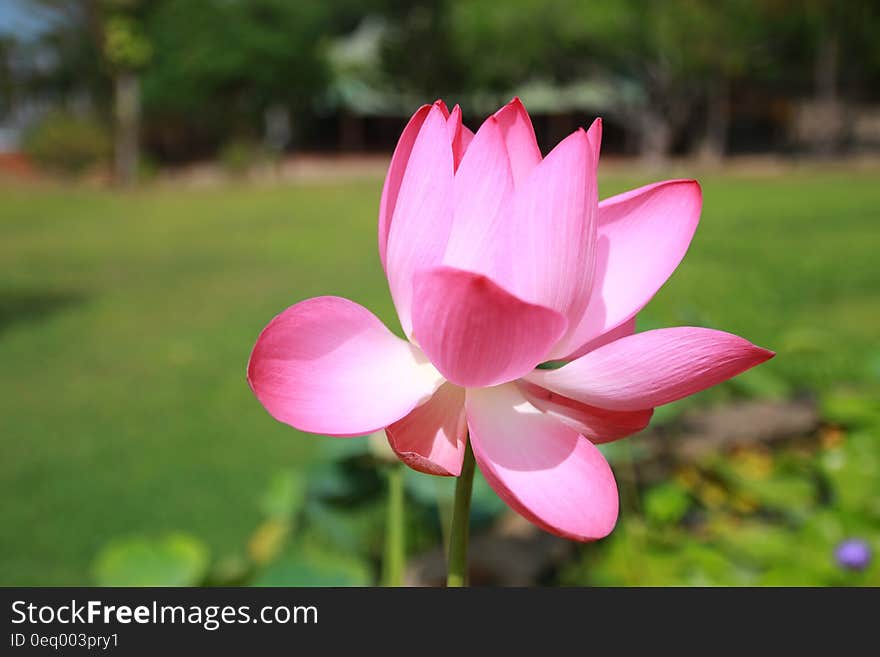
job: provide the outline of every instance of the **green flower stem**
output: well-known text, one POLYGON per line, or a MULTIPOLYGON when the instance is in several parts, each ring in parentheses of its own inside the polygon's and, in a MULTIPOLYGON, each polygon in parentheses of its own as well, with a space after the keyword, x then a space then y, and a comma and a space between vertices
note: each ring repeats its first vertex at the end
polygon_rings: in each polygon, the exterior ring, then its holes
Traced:
POLYGON ((447 587, 462 587, 467 585, 467 549, 468 545, 470 513, 475 461, 469 438, 468 437, 461 473, 456 483, 453 512, 449 543, 447 587))
POLYGON ((382 580, 385 586, 398 587, 403 585, 405 566, 405 533, 404 510, 404 466, 401 462, 390 466, 387 471, 388 487, 387 516, 382 580))

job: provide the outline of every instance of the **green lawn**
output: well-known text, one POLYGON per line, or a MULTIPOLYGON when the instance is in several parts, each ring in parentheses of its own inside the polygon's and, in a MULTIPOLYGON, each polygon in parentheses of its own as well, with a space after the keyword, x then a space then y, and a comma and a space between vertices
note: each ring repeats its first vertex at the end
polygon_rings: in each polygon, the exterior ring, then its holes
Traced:
MULTIPOLYGON (((375 245, 375 215, 381 180, 266 188, 245 186, 222 190, 147 189, 129 194, 58 187, 1 188, 0 195, 0 438, 0 585, 60 585, 89 583, 89 561, 108 537, 183 529, 203 538, 220 555, 241 545, 259 519, 257 498, 271 472, 306 459, 315 439, 273 422, 251 395, 245 381, 245 364, 255 336, 272 316, 297 300, 322 293, 347 296, 370 308, 397 329, 375 245)), ((865 379, 880 353, 880 286, 877 172, 799 172, 769 177, 718 176, 705 179, 703 224, 683 265, 644 313, 645 325, 698 323, 724 328, 780 352, 765 369, 806 389, 865 379)), ((603 179, 603 196, 646 181, 603 179)))

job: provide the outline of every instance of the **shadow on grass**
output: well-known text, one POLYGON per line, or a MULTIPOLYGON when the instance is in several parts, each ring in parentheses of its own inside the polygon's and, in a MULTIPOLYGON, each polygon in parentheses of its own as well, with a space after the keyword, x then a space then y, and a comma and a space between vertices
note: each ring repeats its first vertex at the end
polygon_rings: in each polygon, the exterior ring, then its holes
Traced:
POLYGON ((80 305, 88 299, 87 295, 79 291, 63 290, 0 290, 0 334, 18 324, 33 323, 43 321, 57 313, 80 305))

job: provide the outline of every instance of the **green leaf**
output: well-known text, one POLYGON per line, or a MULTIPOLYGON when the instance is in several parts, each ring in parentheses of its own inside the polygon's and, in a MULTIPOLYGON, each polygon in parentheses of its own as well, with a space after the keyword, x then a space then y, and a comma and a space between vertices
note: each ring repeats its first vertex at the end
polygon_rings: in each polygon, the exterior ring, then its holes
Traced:
POLYGON ((98 586, 156 586, 165 587, 198 585, 205 576, 209 562, 209 550, 200 540, 185 534, 170 534, 160 538, 124 538, 111 541, 98 554, 93 567, 94 578, 98 586))
POLYGON ((880 427, 880 401, 877 396, 857 393, 852 391, 834 391, 823 396, 820 407, 823 418, 829 421, 849 427, 860 427, 865 426, 880 427))
POLYGON ((805 477, 795 474, 781 473, 765 479, 741 479, 737 482, 739 491, 757 499, 762 506, 784 510, 794 513, 801 513, 810 509, 816 502, 817 492, 813 482, 805 477))
POLYGON ((804 548, 798 545, 797 534, 785 528, 764 523, 754 522, 746 523, 729 523, 718 525, 721 535, 721 539, 726 548, 738 556, 747 560, 762 568, 767 569, 789 563, 793 553, 804 548))
POLYGON ((337 555, 327 554, 301 553, 287 556, 267 568, 255 580, 252 586, 263 587, 310 586, 327 587, 368 586, 371 580, 368 566, 363 561, 337 555))
POLYGON ((435 504, 439 501, 451 501, 454 497, 456 477, 447 477, 435 476, 423 473, 407 468, 405 472, 404 480, 407 493, 420 503, 430 506, 435 504))
POLYGON ((317 451, 319 460, 327 462, 338 461, 346 459, 370 454, 370 448, 368 440, 364 437, 341 440, 337 438, 320 441, 317 451))
POLYGON ((330 462, 315 465, 311 468, 308 486, 308 499, 336 499, 352 496, 355 489, 355 483, 351 480, 337 463, 330 462))
POLYGON ((318 501, 310 501, 306 511, 306 519, 299 533, 300 539, 313 541, 325 545, 333 546, 337 549, 354 552, 362 549, 368 545, 381 545, 384 534, 385 504, 383 498, 366 504, 362 504, 355 508, 340 508, 334 505, 322 503, 318 501))
MULTIPOLYGON (((454 497, 456 478, 432 476, 407 469, 405 484, 408 492, 421 503, 428 505, 434 505, 439 501, 450 502, 454 497)), ((491 488, 479 471, 475 474, 472 493, 472 509, 475 516, 483 516, 483 519, 495 516, 505 510, 506 505, 491 488)))
POLYGON ((498 496, 478 470, 475 474, 473 482, 472 499, 472 513, 476 520, 480 520, 479 516, 483 516, 482 521, 487 521, 502 513, 508 508, 505 502, 498 496))
POLYGON ((280 472, 273 476, 260 502, 260 508, 266 518, 277 520, 291 520, 302 508, 305 501, 307 481, 304 475, 294 471, 280 472))
POLYGON ((880 521, 880 499, 876 496, 877 480, 877 473, 880 469, 880 442, 873 431, 852 432, 845 437, 841 445, 825 451, 821 456, 820 462, 824 473, 831 485, 833 501, 838 508, 863 515, 880 521))
POLYGON ((644 511, 647 519, 653 523, 662 525, 669 524, 676 524, 684 517, 691 505, 691 499, 687 492, 675 483, 664 483, 649 489, 644 498, 644 511))

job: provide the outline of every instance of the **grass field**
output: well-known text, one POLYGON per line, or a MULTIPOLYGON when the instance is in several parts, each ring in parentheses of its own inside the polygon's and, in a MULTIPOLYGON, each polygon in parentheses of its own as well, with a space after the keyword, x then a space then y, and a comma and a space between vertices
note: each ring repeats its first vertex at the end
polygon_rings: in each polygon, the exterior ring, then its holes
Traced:
MULTIPOLYGON (((398 330, 375 246, 375 218, 380 179, 281 187, 241 187, 219 190, 147 189, 127 194, 59 187, 0 188, 0 538, 0 585, 60 585, 89 583, 89 562, 108 537, 184 529, 204 538, 218 552, 240 546, 258 519, 256 498, 273 470, 305 460, 315 439, 273 422, 253 398, 243 378, 248 354, 259 331, 274 314, 300 299, 319 294, 345 295, 370 308, 398 330)), ((684 264, 644 313, 645 325, 697 324, 725 328, 780 353, 765 369, 803 389, 864 380, 880 357, 879 172, 804 171, 762 177, 742 175, 705 178, 703 221, 684 264)), ((603 196, 646 181, 616 177, 602 179, 603 196)))

